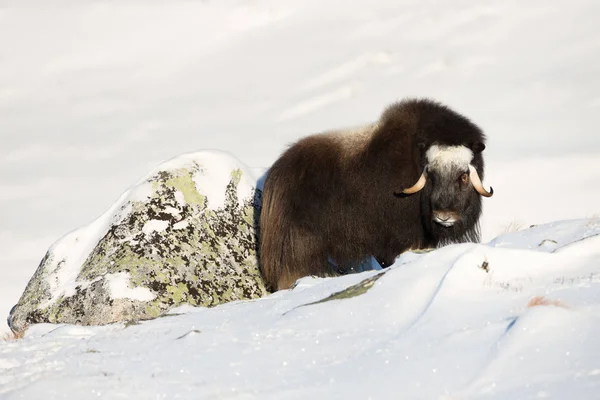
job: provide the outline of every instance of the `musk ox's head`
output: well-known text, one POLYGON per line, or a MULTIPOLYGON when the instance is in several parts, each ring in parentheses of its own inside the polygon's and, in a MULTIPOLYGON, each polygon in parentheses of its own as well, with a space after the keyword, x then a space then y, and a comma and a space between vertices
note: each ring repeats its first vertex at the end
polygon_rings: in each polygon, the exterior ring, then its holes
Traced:
POLYGON ((443 242, 445 238, 450 241, 470 239, 476 241, 478 234, 477 224, 481 213, 481 196, 488 197, 493 196, 493 189, 487 190, 483 187, 478 170, 483 174, 483 162, 481 154, 485 147, 484 143, 478 142, 469 146, 463 145, 453 145, 433 144, 425 151, 424 156, 425 167, 421 176, 415 185, 402 191, 405 195, 421 192, 421 199, 423 214, 426 219, 425 224, 433 234, 443 242))

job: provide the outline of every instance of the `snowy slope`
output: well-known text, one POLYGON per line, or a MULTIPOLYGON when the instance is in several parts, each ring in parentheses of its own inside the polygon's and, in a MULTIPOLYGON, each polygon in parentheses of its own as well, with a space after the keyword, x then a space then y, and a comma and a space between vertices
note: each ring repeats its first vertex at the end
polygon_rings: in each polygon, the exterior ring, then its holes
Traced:
POLYGON ((458 244, 424 254, 406 254, 385 272, 373 271, 332 279, 304 278, 296 288, 254 301, 231 303, 209 309, 182 307, 174 315, 129 326, 86 327, 38 325, 29 330, 24 339, 0 345, 0 399, 160 398, 207 399, 508 399, 558 398, 596 399, 600 384, 600 272, 597 262, 600 252, 600 220, 561 221, 500 237, 488 245, 458 244), (367 292, 356 297, 318 302, 333 293, 365 279, 379 276, 367 292))

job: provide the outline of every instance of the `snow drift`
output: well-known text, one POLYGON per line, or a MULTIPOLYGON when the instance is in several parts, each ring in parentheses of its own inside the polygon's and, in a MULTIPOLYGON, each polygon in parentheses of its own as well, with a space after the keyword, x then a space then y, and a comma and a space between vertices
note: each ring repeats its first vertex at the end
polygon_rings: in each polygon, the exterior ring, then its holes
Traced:
POLYGON ((335 278, 303 278, 293 290, 278 292, 261 299, 229 303, 208 309, 185 307, 173 310, 171 316, 133 325, 116 324, 102 327, 79 327, 68 325, 37 325, 28 330, 25 339, 0 345, 0 393, 6 399, 20 398, 71 399, 89 397, 120 398, 343 399, 418 399, 595 398, 600 384, 600 348, 596 343, 600 330, 600 272, 597 261, 600 254, 600 222, 596 218, 558 222, 504 235, 487 244, 456 244, 423 254, 405 253, 388 270, 367 272, 335 278))

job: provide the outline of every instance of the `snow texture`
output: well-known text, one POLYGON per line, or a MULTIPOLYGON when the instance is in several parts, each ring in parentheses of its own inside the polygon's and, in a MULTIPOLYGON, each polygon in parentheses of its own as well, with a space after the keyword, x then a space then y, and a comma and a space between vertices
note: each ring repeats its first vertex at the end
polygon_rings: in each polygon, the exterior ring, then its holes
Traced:
POLYGON ((293 288, 256 300, 230 303, 211 308, 182 307, 171 311, 168 317, 135 324, 116 324, 99 327, 39 324, 31 327, 23 339, 0 344, 0 395, 4 399, 30 398, 73 399, 93 397, 120 398, 342 399, 456 399, 559 398, 595 399, 600 385, 600 348, 596 342, 600 331, 600 272, 597 261, 600 256, 600 220, 586 219, 559 222, 501 236, 496 241, 504 245, 455 244, 424 254, 407 253, 387 270, 363 272, 336 278, 304 278, 293 288), (551 252, 543 246, 529 246, 541 240, 561 242, 561 248, 551 252))
POLYGON ((122 272, 114 274, 107 274, 104 279, 107 281, 109 289, 109 296, 113 299, 128 299, 146 302, 153 300, 157 296, 152 291, 147 288, 139 287, 131 288, 130 278, 128 274, 129 273, 122 272))

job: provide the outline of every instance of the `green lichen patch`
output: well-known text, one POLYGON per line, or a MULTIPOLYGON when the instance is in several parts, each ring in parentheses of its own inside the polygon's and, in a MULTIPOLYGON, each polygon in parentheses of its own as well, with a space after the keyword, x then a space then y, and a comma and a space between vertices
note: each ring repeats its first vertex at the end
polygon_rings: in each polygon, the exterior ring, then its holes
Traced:
POLYGON ((193 173, 187 170, 183 169, 171 174, 171 177, 163 184, 167 187, 170 187, 180 191, 183 195, 187 204, 204 204, 205 200, 205 196, 199 193, 196 188, 193 179, 193 173))
POLYGON ((242 171, 239 169, 234 169, 231 173, 232 182, 233 186, 237 187, 241 179, 242 175, 242 171))

